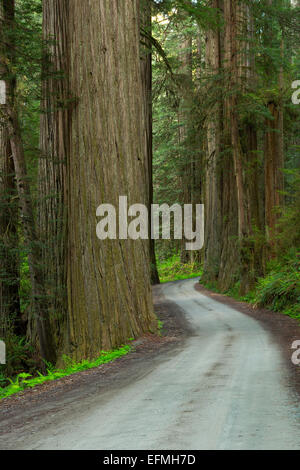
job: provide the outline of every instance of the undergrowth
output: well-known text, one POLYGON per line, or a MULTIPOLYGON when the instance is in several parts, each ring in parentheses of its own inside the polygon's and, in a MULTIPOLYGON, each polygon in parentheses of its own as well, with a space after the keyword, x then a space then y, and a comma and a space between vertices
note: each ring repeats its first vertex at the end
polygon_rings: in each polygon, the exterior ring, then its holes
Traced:
MULTIPOLYGON (((280 261, 276 259, 270 262, 268 268, 268 272, 266 276, 258 280, 253 290, 243 296, 239 295, 240 289, 240 282, 238 281, 234 286, 223 294, 234 298, 238 300, 248 302, 252 304, 256 307, 264 307, 276 312, 285 314, 300 321, 300 260, 297 253, 289 253, 289 255, 280 261)), ((216 283, 204 283, 205 287, 216 292, 220 292, 217 288, 216 283)))
POLYGON ((192 263, 182 264, 179 255, 175 255, 170 258, 166 260, 157 262, 157 267, 161 283, 170 282, 172 281, 198 277, 202 274, 202 270, 201 266, 197 263, 192 263))
POLYGON ((272 271, 264 278, 258 280, 254 301, 257 306, 267 307, 274 311, 283 313, 299 320, 300 320, 300 266, 299 261, 291 261, 284 267, 278 265, 278 269, 272 271))
MULTIPOLYGON (((56 369, 48 363, 47 365, 48 369, 45 375, 39 372, 38 371, 38 376, 34 377, 28 373, 21 373, 17 375, 15 379, 8 379, 10 383, 7 387, 0 387, 0 399, 6 398, 12 395, 20 392, 28 388, 32 388, 48 381, 52 381, 86 370, 97 367, 103 364, 114 361, 118 358, 127 354, 132 350, 132 346, 126 345, 116 350, 110 351, 102 351, 99 357, 93 361, 84 360, 79 363, 77 363, 67 356, 63 356, 63 360, 66 368, 60 369, 56 369)), ((0 386, 1 384, 1 372, 0 374, 0 386)))

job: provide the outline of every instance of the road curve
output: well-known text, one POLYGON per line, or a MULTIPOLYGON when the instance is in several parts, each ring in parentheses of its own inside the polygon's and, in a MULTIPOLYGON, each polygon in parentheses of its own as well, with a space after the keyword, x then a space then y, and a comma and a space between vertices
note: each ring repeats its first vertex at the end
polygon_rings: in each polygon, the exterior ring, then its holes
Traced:
MULTIPOLYGON (((195 279, 164 284, 160 288, 167 299, 178 304, 188 319, 192 332, 186 341, 183 348, 172 355, 163 355, 159 364, 130 384, 98 402, 93 407, 87 406, 85 412, 80 414, 80 419, 73 414, 61 423, 53 416, 53 423, 37 434, 27 436, 15 443, 16 448, 35 449, 82 449, 113 450, 164 449, 168 450, 213 449, 300 449, 300 434, 299 411, 283 374, 284 366, 280 351, 267 331, 255 320, 229 307, 196 292, 194 288, 195 279)), ((78 405, 84 411, 84 401, 78 405)))

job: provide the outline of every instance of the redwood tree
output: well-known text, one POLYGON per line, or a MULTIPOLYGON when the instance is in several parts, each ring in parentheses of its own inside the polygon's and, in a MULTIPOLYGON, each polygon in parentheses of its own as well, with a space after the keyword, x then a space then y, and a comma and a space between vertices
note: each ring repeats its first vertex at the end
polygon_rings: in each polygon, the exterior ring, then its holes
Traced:
POLYGON ((42 223, 45 238, 54 236, 66 244, 66 251, 55 250, 50 259, 50 277, 57 274, 54 269, 62 260, 60 284, 66 275, 66 304, 61 310, 65 320, 61 324, 62 350, 76 359, 96 356, 100 350, 115 347, 147 331, 156 329, 156 321, 153 312, 150 283, 149 244, 147 240, 98 240, 96 233, 96 209, 102 203, 109 203, 118 208, 119 196, 128 196, 128 204, 139 203, 149 204, 149 183, 146 122, 140 58, 140 6, 138 0, 88 0, 84 1, 72 0, 66 2, 67 8, 61 11, 63 2, 56 0, 46 0, 45 9, 49 1, 52 19, 44 18, 45 36, 55 34, 56 39, 55 54, 61 54, 54 64, 56 68, 63 68, 65 79, 58 84, 51 81, 45 86, 52 89, 62 97, 63 105, 59 110, 55 108, 53 94, 46 91, 48 115, 44 117, 42 128, 42 145, 44 162, 40 166, 41 190, 47 184, 45 194, 54 194, 53 207, 50 212, 51 224, 42 223), (65 223, 54 223, 57 212, 65 223), (63 201, 64 211, 63 219, 60 207, 63 201), (68 57, 67 62, 61 63, 66 53, 68 57))

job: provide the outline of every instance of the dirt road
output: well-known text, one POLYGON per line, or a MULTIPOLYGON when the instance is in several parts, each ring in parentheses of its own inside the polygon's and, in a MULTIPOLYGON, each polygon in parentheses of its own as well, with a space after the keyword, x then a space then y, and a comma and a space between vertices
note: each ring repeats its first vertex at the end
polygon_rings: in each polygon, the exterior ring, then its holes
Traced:
POLYGON ((120 386, 116 383, 102 394, 68 400, 63 404, 61 413, 42 407, 33 420, 24 418, 24 425, 1 434, 0 448, 29 449, 100 449, 110 450, 167 449, 300 449, 300 414, 297 399, 286 380, 281 352, 271 335, 254 319, 228 306, 202 295, 194 289, 195 279, 166 284, 160 287, 165 297, 180 307, 190 326, 190 335, 181 346, 161 354, 159 358, 143 368, 140 363, 138 373, 120 386))

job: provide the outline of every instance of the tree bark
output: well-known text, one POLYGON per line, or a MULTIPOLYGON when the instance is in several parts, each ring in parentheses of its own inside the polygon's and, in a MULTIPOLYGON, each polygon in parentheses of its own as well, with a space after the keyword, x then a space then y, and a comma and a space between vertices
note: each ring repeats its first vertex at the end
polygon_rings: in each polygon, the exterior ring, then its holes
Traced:
MULTIPOLYGON (((249 79, 253 71, 253 63, 248 39, 250 34, 249 27, 250 13, 245 3, 235 0, 224 2, 225 34, 225 73, 226 85, 225 114, 226 125, 225 135, 227 140, 228 152, 232 157, 232 163, 234 171, 235 189, 230 191, 230 197, 236 200, 238 229, 236 239, 237 262, 230 275, 227 284, 240 278, 240 293, 243 295, 251 289, 256 275, 257 260, 255 243, 249 235, 253 235, 252 224, 259 225, 258 189, 252 182, 252 177, 256 176, 257 168, 257 141, 255 125, 243 122, 239 112, 240 94, 249 88, 249 79), (253 196, 253 200, 248 199, 253 196)), ((226 276, 222 275, 225 281, 226 276)))
MULTIPOLYGON (((206 122, 206 135, 207 135, 205 167, 205 234, 204 257, 204 270, 203 279, 207 282, 212 282, 217 281, 219 273, 221 252, 222 207, 221 206, 222 198, 221 175, 221 156, 222 110, 222 104, 220 94, 218 91, 219 99, 215 104, 212 110, 209 111, 206 122)), ((220 32, 217 30, 208 30, 206 38, 206 74, 213 77, 221 73, 221 43, 220 32)), ((210 6, 213 8, 219 8, 219 0, 212 0, 210 6)))
POLYGON ((281 149, 281 117, 281 113, 276 103, 272 102, 268 102, 268 109, 272 119, 266 119, 265 150, 265 218, 267 237, 270 241, 274 232, 278 218, 278 213, 276 213, 276 209, 283 205, 283 196, 281 192, 283 189, 283 159, 281 149))
MULTIPOLYGON (((284 151, 283 122, 284 118, 283 113, 283 70, 281 65, 277 82, 279 86, 279 100, 277 97, 267 103, 267 107, 271 117, 266 119, 265 146, 265 218, 266 236, 270 246, 269 256, 272 255, 274 246, 274 236, 276 232, 276 226, 279 216, 278 209, 283 205, 284 199, 282 192, 284 188, 284 176, 283 172, 284 164, 284 151)), ((265 34, 265 39, 266 43, 272 43, 274 36, 274 31, 271 23, 267 28, 265 34)), ((283 41, 283 32, 282 30, 281 49, 281 57, 283 57, 284 42, 283 41)), ((269 60, 267 56, 265 59, 265 68, 267 69, 269 64, 269 60)), ((268 0, 268 4, 272 6, 274 0, 268 0)))
POLYGON ((71 112, 73 103, 69 93, 68 75, 69 71, 68 28, 68 19, 70 4, 69 0, 43 0, 43 37, 45 44, 43 71, 40 140, 41 155, 39 161, 39 190, 40 198, 38 216, 39 214, 39 236, 42 242, 42 259, 44 268, 43 273, 47 294, 47 306, 57 349, 61 351, 67 319, 67 274, 66 263, 67 251, 66 247, 67 241, 67 161, 69 153, 70 127, 71 112))
MULTIPOLYGON (((182 204, 193 204, 194 189, 193 185, 194 181, 193 153, 189 139, 189 127, 191 116, 191 105, 193 89, 192 66, 192 37, 188 34, 184 34, 180 46, 179 61, 180 65, 179 70, 179 92, 180 96, 178 114, 178 139, 181 150, 180 154, 181 160, 181 172, 182 204)), ((194 252, 185 250, 185 246, 187 241, 183 235, 181 243, 181 262, 186 263, 191 262, 194 256, 194 252)), ((183 12, 184 18, 188 18, 188 14, 183 12)))
POLYGON ((141 0, 140 8, 141 12, 141 41, 142 45, 141 50, 141 65, 142 83, 144 95, 144 106, 146 130, 147 139, 146 140, 147 163, 145 169, 149 179, 149 201, 148 205, 149 209, 149 251, 151 275, 151 284, 159 284, 160 281, 157 269, 155 251, 155 243, 151 236, 151 225, 152 225, 150 208, 153 202, 153 172, 152 168, 153 164, 153 141, 152 96, 152 63, 151 42, 150 37, 152 33, 151 0, 141 0))
POLYGON ((241 230, 243 218, 243 209, 239 208, 239 202, 244 195, 241 191, 240 156, 240 145, 237 133, 237 122, 236 109, 232 107, 236 105, 236 97, 237 91, 236 78, 236 62, 235 25, 235 5, 232 0, 224 1, 224 19, 225 23, 224 46, 224 57, 223 62, 225 98, 224 99, 224 151, 222 163, 222 243, 220 267, 218 281, 220 289, 226 291, 230 287, 238 280, 240 264, 240 256, 238 242, 239 234, 241 230))
POLYGON ((140 50, 140 31, 139 26, 140 6, 138 0, 84 0, 72 0, 69 13, 70 51, 70 88, 72 95, 78 98, 72 114, 70 149, 67 163, 68 169, 67 195, 68 201, 68 326, 65 350, 75 358, 92 357, 98 354, 100 350, 113 348, 150 330, 156 330, 156 321, 153 311, 150 285, 149 252, 148 240, 111 240, 99 241, 96 236, 96 210, 100 203, 109 203, 118 208, 119 196, 128 195, 128 205, 135 203, 149 204, 149 178, 145 170, 148 163, 143 89, 141 79, 140 50))

